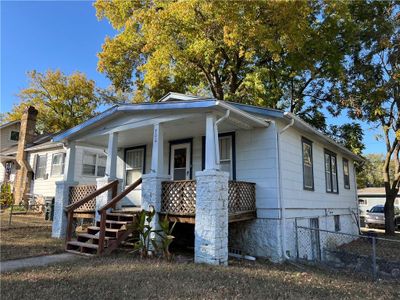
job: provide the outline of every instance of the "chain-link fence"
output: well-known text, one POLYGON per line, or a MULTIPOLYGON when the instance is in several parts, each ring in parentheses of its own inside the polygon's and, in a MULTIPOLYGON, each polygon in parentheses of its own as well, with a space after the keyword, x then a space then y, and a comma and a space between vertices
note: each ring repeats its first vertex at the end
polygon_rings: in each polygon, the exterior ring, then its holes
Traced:
POLYGON ((358 273, 370 274, 373 279, 382 278, 400 280, 400 239, 391 239, 378 237, 376 232, 372 231, 359 235, 345 233, 338 231, 332 231, 309 227, 300 226, 296 226, 296 251, 297 259, 301 261, 324 264, 332 267, 346 269, 358 273))

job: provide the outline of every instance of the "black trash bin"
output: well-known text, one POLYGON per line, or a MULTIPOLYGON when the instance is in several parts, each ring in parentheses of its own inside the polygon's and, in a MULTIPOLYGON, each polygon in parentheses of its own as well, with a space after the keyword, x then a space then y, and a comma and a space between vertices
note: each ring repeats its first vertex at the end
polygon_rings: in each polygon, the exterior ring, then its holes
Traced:
POLYGON ((45 220, 48 220, 53 221, 54 211, 54 197, 45 197, 45 220))

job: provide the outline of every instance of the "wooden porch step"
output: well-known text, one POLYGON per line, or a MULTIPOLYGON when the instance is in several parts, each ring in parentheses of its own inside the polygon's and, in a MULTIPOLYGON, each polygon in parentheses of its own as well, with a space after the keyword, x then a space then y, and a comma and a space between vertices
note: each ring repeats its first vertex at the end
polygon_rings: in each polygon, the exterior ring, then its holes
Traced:
MULTIPOLYGON (((66 244, 69 245, 79 247, 95 249, 97 250, 98 249, 98 245, 96 244, 87 243, 83 242, 74 241, 70 241, 66 244)), ((69 248, 68 250, 70 250, 69 248)))
MULTIPOLYGON (((112 232, 117 233, 124 230, 118 229, 106 228, 107 233, 108 232, 112 232)), ((95 230, 100 231, 100 227, 96 226, 90 226, 86 229, 90 230, 97 231, 95 230)))
MULTIPOLYGON (((106 224, 113 224, 122 225, 126 225, 131 223, 133 222, 126 221, 122 221, 110 220, 106 220, 106 224)), ((100 224, 100 221, 97 221, 98 224, 100 224)))
MULTIPOLYGON (((99 239, 99 236, 97 235, 86 233, 80 233, 82 234, 78 234, 77 237, 81 237, 89 239, 99 239)), ((113 239, 110 237, 105 236, 104 239, 106 240, 113 239)))
POLYGON ((113 216, 122 217, 131 218, 135 216, 136 214, 136 212, 129 213, 125 212, 111 212, 106 214, 108 215, 106 216, 113 216))

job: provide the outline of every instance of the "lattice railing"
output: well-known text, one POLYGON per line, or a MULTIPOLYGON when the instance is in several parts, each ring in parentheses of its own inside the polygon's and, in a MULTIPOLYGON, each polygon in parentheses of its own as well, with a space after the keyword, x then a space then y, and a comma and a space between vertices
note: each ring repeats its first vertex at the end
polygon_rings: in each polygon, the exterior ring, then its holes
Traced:
MULTIPOLYGON (((69 204, 71 204, 75 203, 79 201, 90 194, 96 191, 97 187, 96 185, 80 185, 76 186, 70 187, 69 194, 69 204)), ((96 208, 96 201, 95 197, 75 210, 75 212, 94 212, 96 208)))
MULTIPOLYGON (((184 181, 167 181, 162 183, 162 192, 161 213, 167 213, 171 215, 191 216, 195 216, 196 198, 196 180, 186 180, 184 181)), ((228 209, 229 213, 237 213, 249 211, 256 211, 255 183, 240 181, 229 181, 228 188, 228 209)))
POLYGON ((193 180, 185 180, 183 181, 168 181, 162 183, 162 194, 161 213, 167 213, 173 215, 184 215, 186 216, 195 214, 196 188, 196 182, 193 180))
POLYGON ((237 213, 247 211, 256 211, 256 200, 255 187, 255 183, 246 182, 242 181, 229 181, 228 190, 228 209, 229 213, 237 213))

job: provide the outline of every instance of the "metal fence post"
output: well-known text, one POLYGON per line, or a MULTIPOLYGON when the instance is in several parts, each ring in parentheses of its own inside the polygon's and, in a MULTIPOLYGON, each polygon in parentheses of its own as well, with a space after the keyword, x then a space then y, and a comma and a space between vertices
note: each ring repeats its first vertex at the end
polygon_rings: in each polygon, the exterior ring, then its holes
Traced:
POLYGON ((295 237, 296 253, 296 257, 298 261, 299 258, 299 250, 298 235, 298 231, 297 218, 295 218, 295 237))
POLYGON ((376 260, 376 238, 374 237, 372 237, 372 264, 373 280, 376 280, 377 278, 376 260))

